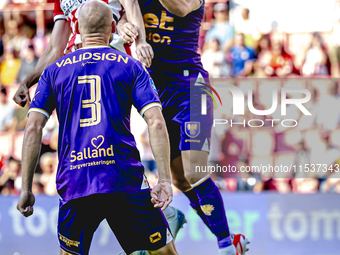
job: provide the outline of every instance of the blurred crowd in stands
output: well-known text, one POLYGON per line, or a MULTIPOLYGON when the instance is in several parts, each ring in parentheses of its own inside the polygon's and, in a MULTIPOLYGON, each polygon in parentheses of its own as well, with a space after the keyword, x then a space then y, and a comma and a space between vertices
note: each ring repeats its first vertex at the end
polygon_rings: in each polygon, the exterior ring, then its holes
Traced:
MULTIPOLYGON (((316 32, 311 34, 298 52, 291 53, 285 32, 274 29, 269 34, 261 34, 254 23, 250 19, 250 10, 244 7, 241 13, 242 17, 235 27, 229 23, 229 6, 225 3, 216 3, 213 7, 213 19, 206 19, 202 25, 200 51, 204 68, 209 72, 211 78, 227 77, 229 84, 235 84, 244 91, 250 86, 253 90, 253 104, 256 109, 269 109, 272 103, 271 90, 273 86, 279 88, 287 86, 305 88, 311 92, 312 98, 305 106, 313 115, 307 116, 294 106, 288 106, 286 119, 298 120, 298 126, 294 128, 284 128, 278 120, 273 127, 267 126, 260 128, 222 126, 212 130, 211 147, 209 158, 209 166, 235 166, 238 170, 243 166, 269 166, 290 165, 290 171, 268 172, 263 171, 241 172, 214 172, 213 177, 220 189, 231 192, 238 191, 250 191, 254 192, 269 191, 288 193, 340 192, 340 172, 338 168, 340 164, 340 83, 336 78, 340 77, 340 20, 336 21, 326 40, 324 34, 316 32)), ((1 85, 0 106, 0 195, 19 195, 21 180, 21 149, 24 129, 27 121, 28 106, 21 108, 14 103, 12 98, 18 86, 37 63, 39 57, 47 47, 50 35, 50 28, 44 36, 37 36, 37 30, 34 24, 28 24, 20 18, 12 19, 5 25, 0 11, 0 81, 1 85)), ((56 195, 55 176, 57 168, 58 120, 54 111, 43 131, 42 149, 35 176, 33 189, 36 194, 56 195)), ((134 134, 151 185, 157 182, 157 169, 148 140, 148 135, 146 125, 136 112, 133 112, 131 128, 134 134)), ((230 92, 222 92, 222 101, 227 103, 215 109, 215 118, 233 120, 239 122, 252 119, 283 119, 280 113, 280 107, 270 116, 255 116, 248 111, 242 118, 232 115, 232 101, 230 92)), ((36 87, 32 87, 30 92, 33 97, 36 87)), ((224 83, 219 78, 219 86, 224 83)), ((210 83, 215 84, 213 78, 210 83)))

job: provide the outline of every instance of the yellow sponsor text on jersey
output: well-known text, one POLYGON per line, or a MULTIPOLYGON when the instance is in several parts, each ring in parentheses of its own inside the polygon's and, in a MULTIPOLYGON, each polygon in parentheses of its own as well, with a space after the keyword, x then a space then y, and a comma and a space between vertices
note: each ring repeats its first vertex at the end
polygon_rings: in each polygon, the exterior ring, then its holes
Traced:
POLYGON ((158 28, 166 30, 170 30, 170 31, 174 30, 174 27, 167 24, 173 22, 174 18, 169 16, 167 16, 166 11, 163 10, 161 14, 161 18, 159 21, 159 19, 155 14, 151 13, 147 13, 143 15, 144 20, 145 28, 158 28))
POLYGON ((63 66, 63 67, 69 64, 74 64, 79 62, 96 61, 116 61, 120 63, 124 63, 127 64, 128 62, 128 57, 123 57, 122 55, 114 53, 100 53, 98 52, 94 53, 88 52, 84 52, 84 53, 77 55, 71 56, 59 62, 56 62, 56 64, 59 68, 63 66))
POLYGON ((98 136, 91 139, 91 145, 88 147, 78 152, 77 153, 74 149, 70 154, 71 158, 70 162, 81 161, 85 159, 97 158, 114 156, 113 149, 113 145, 108 146, 110 147, 104 148, 100 148, 104 142, 104 137, 101 135, 98 136), (92 145, 93 147, 90 146, 92 145))
MULTIPOLYGON (((145 28, 157 28, 165 30, 172 31, 174 30, 174 27, 169 24, 173 22, 174 18, 170 16, 167 16, 167 12, 163 10, 161 14, 161 18, 159 19, 155 14, 151 13, 147 13, 143 15, 144 20, 145 28)), ((160 34, 156 33, 149 32, 147 35, 147 40, 152 41, 155 43, 165 43, 169 45, 171 42, 171 38, 168 36, 161 36, 160 34)))

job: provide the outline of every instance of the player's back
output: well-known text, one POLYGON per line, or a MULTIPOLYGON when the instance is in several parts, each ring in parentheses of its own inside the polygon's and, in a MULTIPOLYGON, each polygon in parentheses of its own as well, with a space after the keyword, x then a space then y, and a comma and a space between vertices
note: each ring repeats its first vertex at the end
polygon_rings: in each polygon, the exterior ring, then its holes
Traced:
POLYGON ((143 188, 143 168, 141 164, 135 141, 130 131, 130 111, 133 103, 139 111, 150 103, 158 102, 158 95, 151 89, 143 89, 145 84, 150 87, 149 77, 139 62, 125 54, 107 47, 96 47, 79 49, 78 50, 61 58, 45 70, 41 83, 51 84, 50 89, 54 99, 51 103, 56 107, 60 125, 58 150, 59 156, 59 162, 57 178, 57 188, 62 197, 67 200, 95 193, 107 193, 119 191, 135 191, 143 188))

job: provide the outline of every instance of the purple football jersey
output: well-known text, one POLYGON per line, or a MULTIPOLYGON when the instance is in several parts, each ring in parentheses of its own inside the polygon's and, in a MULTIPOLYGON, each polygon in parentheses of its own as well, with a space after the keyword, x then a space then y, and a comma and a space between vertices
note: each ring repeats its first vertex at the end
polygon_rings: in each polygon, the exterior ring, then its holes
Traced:
POLYGON ((197 53, 198 49, 199 31, 204 12, 204 2, 195 10, 184 17, 180 17, 173 14, 166 10, 158 0, 139 0, 139 4, 143 15, 147 41, 152 47, 154 51, 154 57, 149 71, 154 80, 158 79, 155 85, 159 88, 163 86, 170 85, 190 86, 190 79, 193 79, 191 74, 195 72, 195 81, 199 72, 204 76, 208 77, 208 73, 202 67, 200 55, 197 53), (162 80, 161 84, 158 80, 162 80))
POLYGON ((130 192, 149 188, 140 159, 134 138, 130 131, 130 116, 131 106, 134 105, 141 115, 148 109, 155 106, 160 106, 159 98, 152 85, 152 80, 140 62, 125 54, 108 47, 96 46, 78 50, 61 58, 47 68, 41 77, 32 103, 29 112, 36 111, 49 117, 56 108, 59 121, 59 139, 58 148, 59 162, 57 174, 57 187, 59 195, 65 201, 97 193, 130 192))

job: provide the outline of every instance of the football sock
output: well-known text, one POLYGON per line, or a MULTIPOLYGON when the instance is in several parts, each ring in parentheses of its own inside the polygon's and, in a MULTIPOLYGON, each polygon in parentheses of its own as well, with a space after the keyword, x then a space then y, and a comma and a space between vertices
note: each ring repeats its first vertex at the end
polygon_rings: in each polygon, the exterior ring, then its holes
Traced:
POLYGON ((218 255, 234 255, 239 254, 236 251, 236 249, 234 245, 230 245, 227 247, 219 249, 218 255))
MULTIPOLYGON (((228 225, 223 202, 219 189, 211 179, 210 177, 204 181, 200 183, 192 189, 196 192, 196 193, 203 216, 205 216, 203 220, 208 227, 217 238, 218 240, 218 245, 220 249, 230 246, 232 243, 231 239, 228 225)), ((203 217, 199 214, 201 218, 203 217)))
POLYGON ((190 205, 196 212, 199 216, 204 222, 207 227, 209 228, 209 224, 206 217, 203 212, 200 206, 198 197, 197 196, 196 192, 192 187, 190 190, 183 192, 188 198, 190 201, 190 205))

